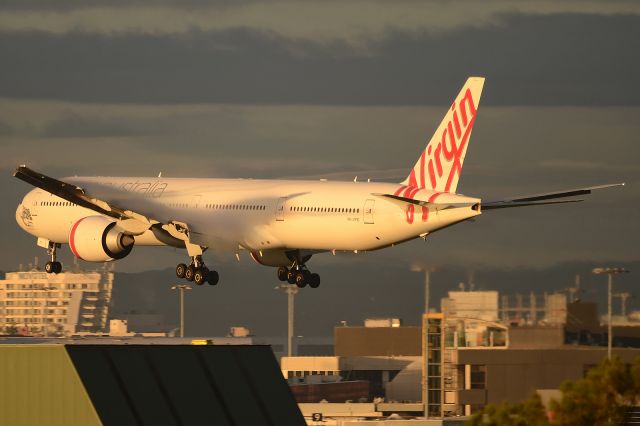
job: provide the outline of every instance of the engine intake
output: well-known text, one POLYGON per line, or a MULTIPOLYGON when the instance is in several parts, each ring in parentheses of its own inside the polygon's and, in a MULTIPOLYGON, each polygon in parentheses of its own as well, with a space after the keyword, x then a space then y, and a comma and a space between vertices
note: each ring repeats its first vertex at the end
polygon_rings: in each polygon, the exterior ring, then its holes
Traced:
POLYGON ((85 261, 98 262, 103 262, 121 259, 128 255, 132 250, 134 243, 134 237, 125 233, 117 227, 117 222, 113 221, 102 216, 90 216, 79 220, 72 226, 69 236, 69 243, 71 250, 76 257, 85 261))

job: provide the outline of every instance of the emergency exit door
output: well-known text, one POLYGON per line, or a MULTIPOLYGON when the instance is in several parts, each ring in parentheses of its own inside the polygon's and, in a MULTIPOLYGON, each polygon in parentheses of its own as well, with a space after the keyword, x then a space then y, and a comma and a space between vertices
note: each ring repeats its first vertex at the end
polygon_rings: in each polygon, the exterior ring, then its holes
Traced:
POLYGON ((374 216, 373 218, 375 200, 371 199, 367 199, 365 202, 363 211, 364 213, 364 223, 367 224, 373 224, 374 222, 374 216))

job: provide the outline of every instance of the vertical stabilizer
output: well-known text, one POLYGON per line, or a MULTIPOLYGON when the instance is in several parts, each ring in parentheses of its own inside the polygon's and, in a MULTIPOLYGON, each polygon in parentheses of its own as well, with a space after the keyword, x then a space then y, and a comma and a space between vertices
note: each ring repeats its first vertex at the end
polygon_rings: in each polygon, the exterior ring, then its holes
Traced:
POLYGON ((425 149, 421 154, 409 175, 402 184, 417 188, 421 188, 444 192, 455 193, 461 172, 471 133, 474 124, 485 79, 481 77, 469 77, 456 98, 425 149))

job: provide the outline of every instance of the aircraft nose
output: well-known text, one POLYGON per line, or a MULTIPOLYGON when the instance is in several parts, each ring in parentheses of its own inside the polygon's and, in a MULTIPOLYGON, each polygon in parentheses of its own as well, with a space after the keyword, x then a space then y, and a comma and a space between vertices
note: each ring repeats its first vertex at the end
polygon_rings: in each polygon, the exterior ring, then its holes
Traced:
POLYGON ((19 203, 16 212, 16 220, 18 224, 22 229, 27 230, 31 229, 33 226, 33 218, 29 209, 25 207, 22 203, 19 203))
POLYGON ((17 207, 15 215, 16 221, 20 227, 22 227, 22 223, 21 216, 23 208, 23 207, 22 203, 19 203, 17 207))

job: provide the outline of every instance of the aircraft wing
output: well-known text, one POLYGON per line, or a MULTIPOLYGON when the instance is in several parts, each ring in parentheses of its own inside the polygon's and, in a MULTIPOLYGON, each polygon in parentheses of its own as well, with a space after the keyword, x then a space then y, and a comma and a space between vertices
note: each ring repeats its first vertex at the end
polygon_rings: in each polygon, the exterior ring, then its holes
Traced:
POLYGON ((111 204, 105 201, 93 197, 80 187, 70 184, 64 182, 32 170, 22 164, 14 171, 13 176, 17 178, 75 204, 119 220, 122 227, 133 234, 141 234, 153 224, 159 222, 148 218, 141 214, 111 204))
POLYGON ((584 200, 580 199, 562 200, 558 199, 590 194, 594 190, 602 189, 619 186, 624 186, 626 183, 611 184, 588 187, 574 189, 547 193, 519 196, 512 197, 500 200, 489 201, 480 203, 482 210, 530 206, 580 202, 584 200))

